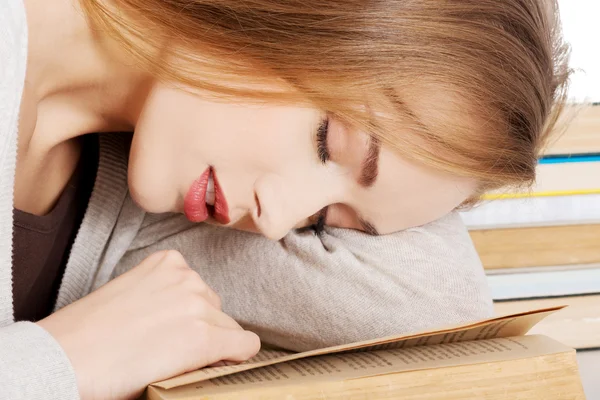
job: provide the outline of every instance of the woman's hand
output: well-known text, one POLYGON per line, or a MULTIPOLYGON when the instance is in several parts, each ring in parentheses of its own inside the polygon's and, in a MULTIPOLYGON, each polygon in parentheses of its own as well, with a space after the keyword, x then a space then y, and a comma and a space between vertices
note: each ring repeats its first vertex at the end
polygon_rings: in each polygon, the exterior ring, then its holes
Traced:
POLYGON ((147 384, 224 360, 238 362, 244 361, 256 354, 261 346, 258 336, 251 332, 245 331, 231 318, 222 312, 219 298, 187 264, 180 253, 173 251, 162 251, 151 255, 136 267, 87 296, 37 323, 45 329, 60 343, 71 361, 77 376, 81 399, 124 399, 138 396, 147 384))

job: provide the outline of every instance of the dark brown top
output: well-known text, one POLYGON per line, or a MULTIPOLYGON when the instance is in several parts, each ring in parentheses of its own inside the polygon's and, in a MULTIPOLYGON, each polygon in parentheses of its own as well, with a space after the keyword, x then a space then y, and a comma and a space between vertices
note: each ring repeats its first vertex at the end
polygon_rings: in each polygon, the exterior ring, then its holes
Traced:
POLYGON ((95 179, 98 161, 97 136, 82 138, 83 143, 81 157, 76 169, 54 207, 49 213, 43 216, 38 216, 14 209, 13 230, 13 296, 14 316, 16 321, 37 321, 49 315, 53 309, 71 248, 87 207, 95 179))

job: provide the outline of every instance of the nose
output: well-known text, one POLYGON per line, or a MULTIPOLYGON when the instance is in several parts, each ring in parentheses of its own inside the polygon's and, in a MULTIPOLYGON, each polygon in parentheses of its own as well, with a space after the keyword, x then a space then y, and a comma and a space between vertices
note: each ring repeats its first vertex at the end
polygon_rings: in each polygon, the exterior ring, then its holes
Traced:
POLYGON ((254 223, 267 238, 274 240, 278 240, 282 238, 299 223, 317 212, 332 202, 333 192, 325 189, 325 185, 322 180, 310 179, 306 177, 285 178, 274 174, 267 174, 255 182, 255 190, 258 206, 253 214, 254 223))

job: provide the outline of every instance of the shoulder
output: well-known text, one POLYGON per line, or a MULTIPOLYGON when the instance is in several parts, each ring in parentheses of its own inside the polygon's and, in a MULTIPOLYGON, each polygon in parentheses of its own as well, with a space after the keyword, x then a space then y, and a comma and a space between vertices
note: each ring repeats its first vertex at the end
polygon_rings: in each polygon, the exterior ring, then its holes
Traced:
POLYGON ((27 23, 25 11, 22 0, 3 0, 0 4, 0 57, 3 61, 0 65, 0 82, 2 82, 2 90, 6 89, 10 83, 9 79, 17 76, 19 72, 23 73, 26 65, 27 47, 27 23))
POLYGON ((24 7, 22 0, 0 0, 0 299, 0 321, 0 325, 12 319, 12 312, 10 302, 10 272, 11 259, 12 217, 12 194, 16 161, 17 136, 20 105, 25 76, 27 56, 27 25, 24 7), (8 302, 6 302, 6 293, 9 293, 8 302))
POLYGON ((24 6, 21 0, 2 0, 0 4, 0 60, 3 60, 0 64, 0 133, 6 138, 16 133, 16 124, 25 76, 27 57, 27 24, 24 6))

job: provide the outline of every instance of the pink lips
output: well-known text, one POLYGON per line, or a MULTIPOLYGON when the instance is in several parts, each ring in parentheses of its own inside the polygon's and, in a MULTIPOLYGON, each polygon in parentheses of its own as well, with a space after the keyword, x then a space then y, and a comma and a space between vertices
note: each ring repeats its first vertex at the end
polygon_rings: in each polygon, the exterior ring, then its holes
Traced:
POLYGON ((189 221, 196 222, 205 222, 210 216, 218 222, 222 224, 228 224, 230 221, 228 214, 228 206, 219 183, 216 175, 211 167, 208 167, 198 179, 193 182, 184 200, 184 212, 189 221), (215 204, 212 206, 206 204, 206 194, 211 172, 213 178, 215 194, 215 204))

